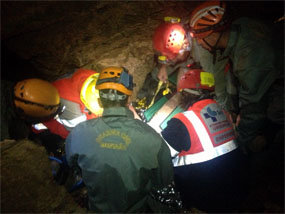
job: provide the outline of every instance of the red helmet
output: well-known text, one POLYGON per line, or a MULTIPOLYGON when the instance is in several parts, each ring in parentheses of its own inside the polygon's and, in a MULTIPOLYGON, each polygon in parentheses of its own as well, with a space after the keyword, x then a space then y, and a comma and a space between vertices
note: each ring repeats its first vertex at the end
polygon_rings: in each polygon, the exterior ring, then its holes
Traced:
POLYGON ((212 33, 212 32, 221 30, 222 29, 227 26, 228 22, 224 15, 225 15, 226 6, 225 2, 215 1, 206 1, 198 6, 191 14, 190 19, 190 28, 191 36, 194 37, 199 38, 201 39, 206 37, 212 33))
POLYGON ((182 48, 183 48, 184 42, 185 37, 186 39, 186 33, 181 24, 177 23, 174 23, 166 22, 161 24, 156 28, 156 29, 154 33, 153 40, 153 48, 161 54, 165 56, 170 60, 174 59, 182 48))
POLYGON ((184 89, 204 89, 212 91, 214 91, 214 77, 212 73, 206 72, 205 72, 201 69, 190 69, 183 75, 181 77, 178 81, 177 87, 177 91, 179 92, 184 89))

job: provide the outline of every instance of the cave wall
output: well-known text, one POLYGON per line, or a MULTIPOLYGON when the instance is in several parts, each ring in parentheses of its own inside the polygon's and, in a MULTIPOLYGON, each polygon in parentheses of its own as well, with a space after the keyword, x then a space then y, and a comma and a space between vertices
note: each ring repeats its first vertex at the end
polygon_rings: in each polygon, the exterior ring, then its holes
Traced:
MULTIPOLYGON (((17 80, 32 77, 39 77, 52 81, 64 74, 72 72, 77 68, 85 68, 100 71, 103 67, 112 66, 125 66, 134 76, 134 80, 137 85, 134 91, 134 97, 141 86, 147 73, 151 71, 153 67, 152 33, 165 16, 180 16, 183 21, 187 21, 190 13, 200 1, 1 1, 1 44, 2 78, 8 77, 17 80)), ((236 10, 236 14, 259 15, 260 17, 275 18, 284 14, 280 2, 250 2, 243 1, 231 3, 236 10), (251 13, 254 6, 255 12, 251 13)))
MULTIPOLYGON (((142 83, 147 73, 152 69, 153 63, 152 34, 155 28, 161 21, 165 15, 180 16, 182 15, 187 17, 189 8, 185 2, 168 2, 168 3, 157 1, 110 1, 66 2, 32 2, 2 2, 2 29, 1 33, 2 45, 10 51, 17 54, 20 58, 25 60, 35 69, 34 74, 49 80, 53 80, 66 73, 72 72, 77 68, 86 68, 100 71, 103 67, 112 66, 124 66, 129 69, 130 73, 134 74, 134 80, 138 87, 135 88, 134 96, 142 83)), ((5 72, 11 72, 9 67, 5 72)), ((27 72, 23 70, 15 72, 27 72)), ((32 68, 28 68, 30 73, 32 68)))
POLYGON ((0 141, 1 155, 1 160, 0 164, 1 172, 1 205, 0 212, 3 213, 87 213, 86 209, 80 207, 74 200, 70 193, 67 192, 66 188, 62 185, 58 185, 53 178, 51 171, 51 165, 45 150, 42 146, 36 144, 28 140, 21 140, 17 141, 11 140, 0 141))

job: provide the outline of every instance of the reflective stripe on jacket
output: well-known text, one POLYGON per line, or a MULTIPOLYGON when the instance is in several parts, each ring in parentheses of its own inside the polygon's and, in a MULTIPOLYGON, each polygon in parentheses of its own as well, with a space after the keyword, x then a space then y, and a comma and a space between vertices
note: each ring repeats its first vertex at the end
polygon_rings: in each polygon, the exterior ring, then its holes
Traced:
POLYGON ((237 145, 235 141, 235 134, 232 126, 220 106, 215 101, 210 99, 206 99, 196 103, 185 112, 177 114, 173 117, 180 120, 186 127, 190 136, 191 146, 189 150, 180 152, 179 155, 174 158, 173 161, 174 166, 179 166, 192 164, 207 161, 213 159, 229 152, 237 148, 237 145))
POLYGON ((69 131, 60 123, 56 120, 55 119, 51 119, 51 120, 44 122, 43 123, 49 130, 51 133, 56 134, 60 136, 65 139, 66 139, 69 133, 69 131))
MULTIPOLYGON (((98 117, 94 114, 90 114, 90 112, 86 110, 85 106, 82 102, 80 98, 80 94, 82 86, 86 79, 91 75, 95 73, 94 71, 85 69, 78 69, 73 73, 71 77, 67 77, 57 80, 52 83, 57 89, 59 93, 61 99, 61 103, 64 107, 63 113, 50 120, 43 122, 43 125, 47 127, 51 133, 59 135, 65 139, 68 135, 71 130, 78 124, 84 121, 98 117)), ((33 131, 37 133, 39 130, 34 127, 33 131)))
POLYGON ((87 119, 85 114, 82 114, 82 115, 76 118, 68 120, 60 118, 61 117, 57 117, 55 118, 60 124, 64 125, 65 128, 69 130, 73 130, 71 129, 73 128, 80 123, 86 121, 86 119, 87 119))

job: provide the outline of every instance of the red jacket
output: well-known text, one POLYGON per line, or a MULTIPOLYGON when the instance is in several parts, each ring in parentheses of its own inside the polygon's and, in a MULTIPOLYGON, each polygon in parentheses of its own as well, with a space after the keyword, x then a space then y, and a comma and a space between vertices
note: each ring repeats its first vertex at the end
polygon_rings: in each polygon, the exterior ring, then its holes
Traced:
POLYGON ((203 162, 214 158, 227 153, 237 148, 236 142, 234 141, 235 135, 232 124, 230 122, 219 105, 214 100, 210 99, 206 99, 198 102, 189 108, 186 112, 180 113, 173 117, 180 120, 184 124, 188 131, 190 137, 191 145, 190 150, 180 152, 178 156, 176 162, 174 160, 175 166, 186 165, 193 163, 203 162))
MULTIPOLYGON (((75 71, 71 77, 69 77, 57 80, 56 81, 52 83, 57 89, 61 98, 77 103, 80 105, 81 113, 85 113, 87 120, 92 119, 98 117, 94 114, 92 113, 90 114, 87 110, 86 112, 85 106, 82 102, 80 98, 80 94, 83 84, 87 78, 91 75, 95 73, 94 71, 85 69, 79 69, 75 71)), ((59 135, 63 138, 65 138, 68 136, 69 132, 64 126, 55 119, 50 120, 42 123, 51 131, 49 132, 59 135)), ((34 133, 39 131, 36 131, 34 127, 33 129, 34 133)))
POLYGON ((89 119, 95 118, 98 117, 94 114, 87 114, 89 113, 85 111, 85 106, 82 102, 80 98, 80 94, 83 84, 88 77, 95 73, 94 71, 85 69, 78 69, 70 78, 66 78, 57 80, 55 82, 51 83, 57 88, 61 98, 74 102, 78 103, 80 105, 81 111, 81 112, 86 114, 88 120, 89 119))

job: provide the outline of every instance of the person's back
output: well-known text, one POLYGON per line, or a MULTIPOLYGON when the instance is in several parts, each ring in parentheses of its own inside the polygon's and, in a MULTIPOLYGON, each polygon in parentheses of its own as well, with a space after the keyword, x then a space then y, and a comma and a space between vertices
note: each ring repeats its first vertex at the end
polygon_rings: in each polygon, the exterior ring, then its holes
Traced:
POLYGON ((82 123, 75 127, 67 138, 66 149, 67 160, 70 166, 79 166, 81 170, 83 180, 88 190, 89 202, 89 209, 93 211, 108 212, 126 212, 169 211, 167 207, 162 208, 163 206, 156 202, 151 195, 171 184, 173 180, 173 171, 169 149, 160 136, 150 127, 141 121, 133 119, 133 113, 126 107, 128 97, 132 92, 124 85, 128 85, 132 88, 130 81, 125 82, 124 77, 131 77, 120 68, 111 67, 104 70, 100 74, 108 73, 108 78, 99 77, 96 88, 100 90, 100 99, 104 108, 103 116, 99 118, 93 119, 82 123), (114 80, 117 73, 117 77, 123 76, 121 79, 117 78, 116 82, 111 85, 112 89, 108 84, 114 80), (125 91, 120 93, 121 88, 125 91), (105 104, 111 102, 112 105, 105 104))
POLYGON ((105 110, 102 118, 87 121, 77 126, 70 136, 72 140, 70 147, 71 152, 75 151, 78 155, 78 163, 81 168, 84 181, 89 190, 90 208, 92 210, 113 212, 136 211, 145 211, 147 202, 150 196, 148 193, 155 187, 161 188, 171 183, 172 179, 172 168, 168 149, 158 134, 151 128, 141 121, 133 119, 133 115, 131 111, 124 107, 116 108, 109 108, 105 110), (72 144, 72 142, 77 142, 77 144, 72 144))
POLYGON ((202 3, 194 9, 190 17, 189 27, 191 36, 206 50, 213 56, 214 61, 219 61, 223 59, 228 59, 228 69, 224 72, 223 68, 215 67, 214 74, 220 79, 218 85, 219 91, 217 100, 222 104, 224 109, 231 115, 237 128, 238 136, 237 141, 248 152, 252 152, 250 144, 267 129, 268 122, 284 125, 284 104, 279 101, 284 99, 281 91, 284 91, 284 83, 282 70, 284 70, 283 59, 283 47, 276 48, 275 43, 283 44, 280 39, 276 41, 274 33, 272 30, 273 24, 267 25, 263 22, 251 18, 241 17, 234 20, 226 3, 218 1, 207 1, 202 3), (212 12, 216 14, 216 17, 212 16, 212 12), (223 72, 225 74, 223 79, 223 72))
POLYGON ((184 75, 183 75, 178 83, 177 89, 181 94, 180 106, 186 111, 176 114, 173 118, 168 121, 167 126, 161 133, 163 137, 169 145, 172 151, 175 179, 178 189, 181 193, 182 200, 186 208, 197 208, 207 212, 225 212, 237 211, 242 200, 246 193, 247 184, 246 179, 247 166, 246 159, 235 141, 235 135, 233 127, 231 123, 220 106, 213 99, 214 83, 214 79, 211 73, 204 72, 200 69, 191 69, 184 75))

